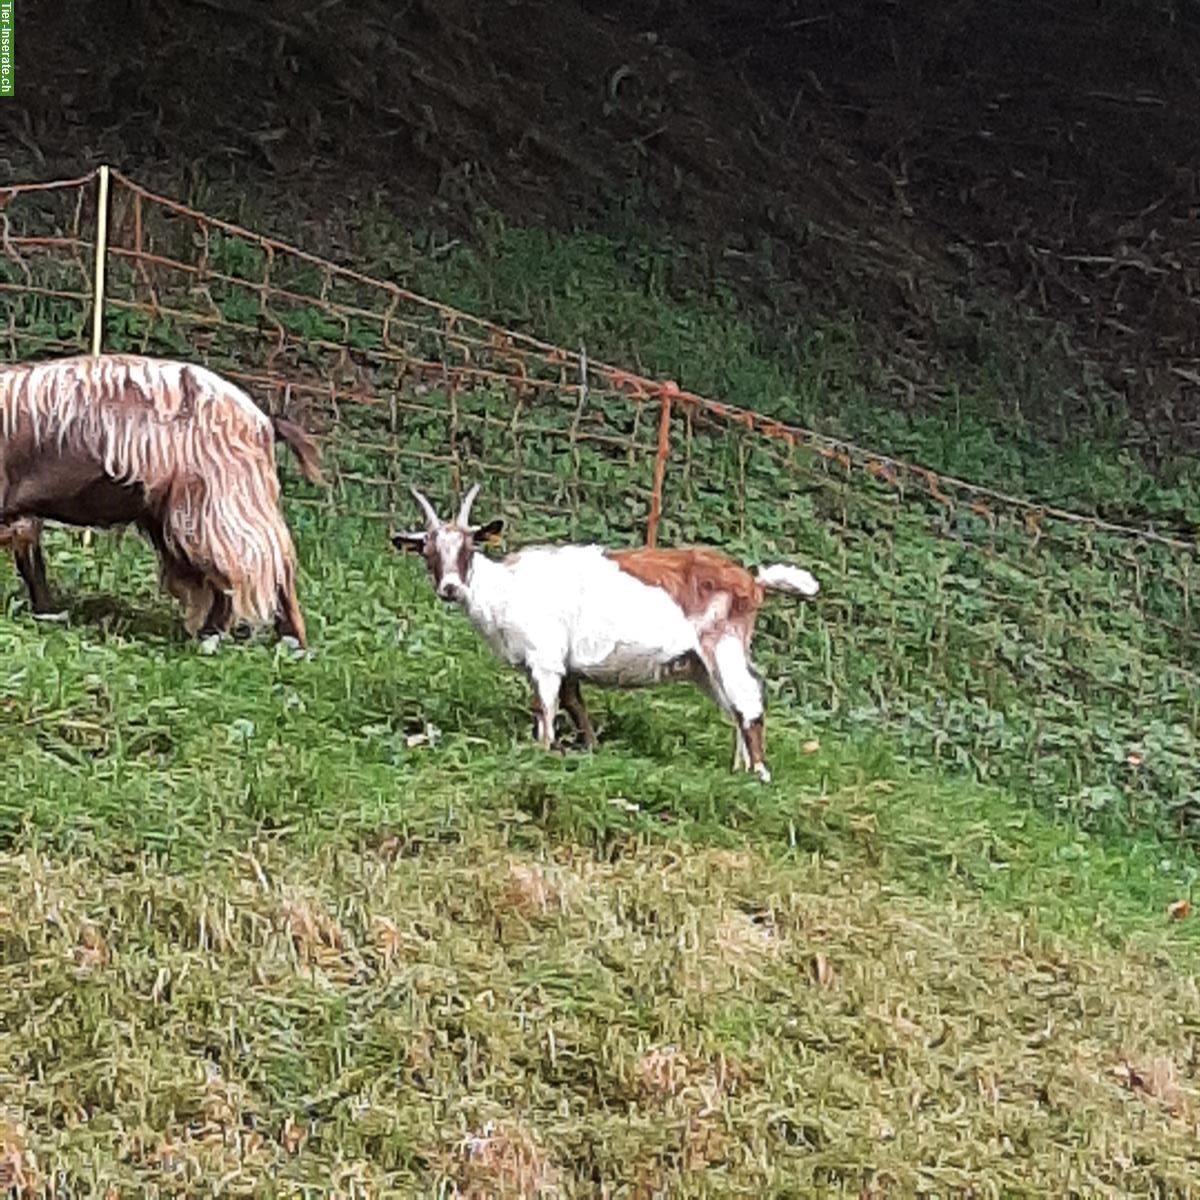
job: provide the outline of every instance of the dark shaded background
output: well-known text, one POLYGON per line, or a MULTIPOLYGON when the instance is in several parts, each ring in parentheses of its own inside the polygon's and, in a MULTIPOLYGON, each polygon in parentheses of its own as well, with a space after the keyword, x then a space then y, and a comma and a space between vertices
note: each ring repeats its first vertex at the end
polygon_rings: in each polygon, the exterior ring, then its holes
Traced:
POLYGON ((141 181, 188 198, 207 180, 278 215, 273 228, 343 260, 354 252, 354 212, 364 198, 382 198, 403 222, 462 234, 489 207, 516 221, 574 227, 607 220, 618 207, 704 249, 735 286, 766 298, 782 315, 855 310, 904 361, 919 388, 923 353, 949 336, 934 295, 973 296, 984 284, 1060 320, 1133 406, 1132 439, 1150 447, 1200 441, 1200 4, 1195 0, 1058 0, 764 0, 487 0, 116 0, 106 3, 20 5, 17 99, 0 105, 0 178, 53 178, 108 161, 141 181))

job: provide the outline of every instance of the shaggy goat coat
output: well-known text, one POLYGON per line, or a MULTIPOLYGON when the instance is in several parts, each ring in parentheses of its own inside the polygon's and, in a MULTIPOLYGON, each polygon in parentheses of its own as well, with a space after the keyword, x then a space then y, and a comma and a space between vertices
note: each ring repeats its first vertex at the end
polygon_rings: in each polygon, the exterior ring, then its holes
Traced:
POLYGON ((230 620, 263 625, 294 602, 295 550, 281 509, 274 440, 282 436, 297 454, 307 479, 320 481, 315 452, 303 433, 286 422, 272 421, 244 391, 202 366, 133 355, 112 354, 0 366, 0 522, 22 529, 30 520, 102 527, 133 522, 150 538, 159 554, 166 587, 190 608, 189 627, 204 604, 227 595, 230 620))

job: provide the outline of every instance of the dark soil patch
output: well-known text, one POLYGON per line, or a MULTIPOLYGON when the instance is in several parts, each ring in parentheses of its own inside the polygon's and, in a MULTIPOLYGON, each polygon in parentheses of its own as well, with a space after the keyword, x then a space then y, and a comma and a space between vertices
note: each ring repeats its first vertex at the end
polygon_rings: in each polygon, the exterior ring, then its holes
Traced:
POLYGON ((606 223, 619 211, 663 229, 696 251, 678 285, 718 276, 736 286, 765 323, 854 312, 909 396, 930 404, 938 365, 972 351, 973 298, 987 290, 1065 324, 1077 349, 1100 365, 1135 417, 1129 439, 1148 449, 1200 439, 1200 5, 1170 0, 1153 8, 1123 0, 1062 0, 1057 5, 969 0, 811 2, 584 0, 545 2, 238 0, 127 0, 105 6, 44 6, 23 10, 17 100, 0 108, 5 155, 16 177, 70 174, 104 160, 176 195, 221 182, 223 216, 232 190, 280 215, 276 228, 341 259, 351 256, 355 208, 381 197, 403 222, 462 236, 484 212, 565 229, 606 223))

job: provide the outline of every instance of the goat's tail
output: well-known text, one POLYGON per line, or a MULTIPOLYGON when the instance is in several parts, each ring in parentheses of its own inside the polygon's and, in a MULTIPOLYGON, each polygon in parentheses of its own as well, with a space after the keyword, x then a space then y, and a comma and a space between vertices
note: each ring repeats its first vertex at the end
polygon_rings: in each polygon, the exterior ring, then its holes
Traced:
POLYGON ((809 598, 815 597, 820 592, 820 585, 811 573, 801 568, 784 564, 774 564, 759 567, 756 574, 757 581, 769 592, 789 594, 809 598))
POLYGON ((314 484, 322 485, 326 483, 320 467, 320 454, 315 440, 299 426, 281 417, 272 416, 272 422, 276 439, 283 441, 297 458, 305 479, 314 484))

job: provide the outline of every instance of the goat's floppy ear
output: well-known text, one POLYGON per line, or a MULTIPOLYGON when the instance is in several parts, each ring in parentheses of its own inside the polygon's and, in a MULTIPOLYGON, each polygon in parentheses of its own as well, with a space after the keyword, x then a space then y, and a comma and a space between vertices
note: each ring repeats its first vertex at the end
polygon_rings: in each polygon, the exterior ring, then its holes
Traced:
POLYGON ((491 545, 499 542, 505 522, 503 518, 496 518, 480 526, 476 527, 473 533, 474 540, 480 543, 491 545))
POLYGON ((391 531, 390 538, 392 545, 399 550, 419 551, 423 550, 427 535, 425 531, 391 531))

